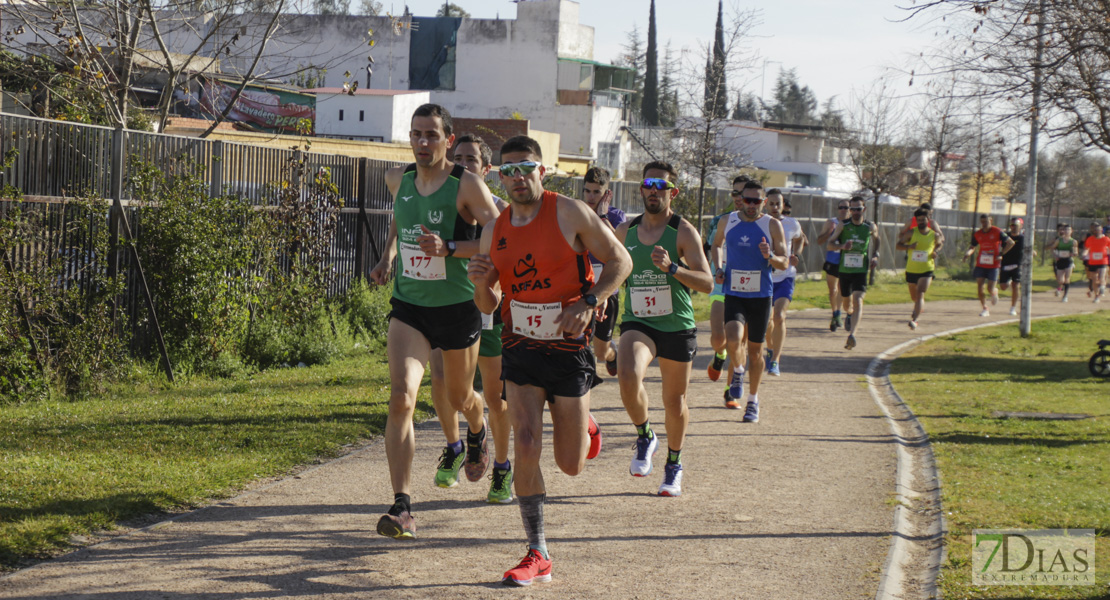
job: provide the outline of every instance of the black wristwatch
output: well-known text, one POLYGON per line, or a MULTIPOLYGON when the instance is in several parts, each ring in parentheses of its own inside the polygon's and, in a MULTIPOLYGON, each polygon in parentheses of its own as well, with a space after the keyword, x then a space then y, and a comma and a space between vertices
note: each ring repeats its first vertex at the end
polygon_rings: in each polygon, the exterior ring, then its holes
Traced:
POLYGON ((457 249, 457 245, 455 241, 451 240, 446 241, 446 246, 447 252, 446 256, 450 257, 454 255, 457 249))
POLYGON ((671 265, 668 269, 668 273, 672 276, 676 275, 677 272, 679 268, 678 264, 674 262, 673 261, 671 265))
POLYGON ((596 308, 598 301, 597 297, 593 294, 585 294, 583 297, 584 302, 591 308, 596 308))

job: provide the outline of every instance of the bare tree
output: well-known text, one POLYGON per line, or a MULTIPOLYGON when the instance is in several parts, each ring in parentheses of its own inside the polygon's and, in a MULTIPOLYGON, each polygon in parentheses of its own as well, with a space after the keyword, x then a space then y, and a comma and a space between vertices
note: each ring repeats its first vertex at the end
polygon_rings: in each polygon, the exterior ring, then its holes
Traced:
MULTIPOLYGON (((735 146, 724 143, 729 112, 719 99, 730 96, 725 84, 731 75, 754 67, 754 51, 745 45, 745 34, 759 25, 759 12, 751 9, 742 9, 737 2, 730 6, 727 22, 719 16, 720 30, 712 45, 704 45, 697 56, 686 56, 680 72, 681 114, 676 120, 676 153, 681 170, 695 175, 698 187, 697 204, 697 216, 699 227, 703 224, 705 212, 705 189, 711 177, 735 171, 742 165, 743 159, 735 146), (703 61, 709 68, 701 67, 703 61)), ((734 82, 740 78, 733 76, 734 82)))

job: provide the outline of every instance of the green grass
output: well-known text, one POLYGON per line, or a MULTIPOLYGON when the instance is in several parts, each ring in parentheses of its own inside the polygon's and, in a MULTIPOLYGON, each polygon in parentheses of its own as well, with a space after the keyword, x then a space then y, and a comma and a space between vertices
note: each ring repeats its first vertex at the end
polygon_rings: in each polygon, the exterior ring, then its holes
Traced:
POLYGON ((893 363, 891 380, 923 424, 934 446, 942 482, 943 505, 948 519, 948 559, 939 578, 944 598, 1108 598, 1110 533, 1110 382, 1091 377, 1086 365, 1098 339, 1110 337, 1110 313, 1038 321, 1030 338, 1020 338, 1016 325, 992 327, 934 340, 915 348, 893 363), (970 585, 971 530, 998 528, 1094 528, 1097 532, 1097 587, 1010 586, 974 587, 970 585), (1095 418, 1077 421, 999 419, 991 415, 996 411, 1083 413, 1095 418))
MULTIPOLYGON (((926 301, 959 300, 977 300, 977 287, 974 280, 953 277, 948 271, 941 269, 937 273, 926 296, 926 301)), ((903 272, 878 274, 876 284, 869 287, 864 301, 869 305, 910 303, 909 295, 903 272)), ((830 308, 827 285, 823 277, 819 280, 797 281, 794 298, 789 307, 793 310, 801 310, 809 308, 830 308)), ((1033 293, 1055 290, 1055 281, 1051 265, 1035 267, 1033 293)), ((707 294, 695 294, 693 298, 696 319, 700 322, 709 320, 709 300, 707 294)), ((1073 275, 1072 291, 1086 291, 1086 283, 1077 275, 1073 275)), ((1004 299, 1009 292, 1001 292, 1004 299)))
MULTIPOLYGON (((0 419, 0 570, 16 568, 30 559, 48 557, 68 547, 72 536, 113 528, 117 522, 167 511, 189 509, 215 498, 230 496, 251 482, 288 473, 297 466, 340 454, 344 445, 383 432, 388 404, 388 373, 384 355, 363 349, 325 366, 267 371, 240 380, 197 380, 170 388, 156 384, 118 386, 99 398, 77 402, 47 401, 4 406, 0 419)), ((433 409, 424 401, 418 407, 418 418, 427 418, 433 409)))

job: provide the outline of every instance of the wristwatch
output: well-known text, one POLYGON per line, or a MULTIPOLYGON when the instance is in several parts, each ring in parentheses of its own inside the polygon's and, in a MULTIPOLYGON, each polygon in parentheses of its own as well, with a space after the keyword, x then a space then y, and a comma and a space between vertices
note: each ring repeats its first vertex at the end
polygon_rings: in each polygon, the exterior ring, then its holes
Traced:
POLYGON ((446 246, 447 252, 446 256, 453 256, 456 251, 457 245, 455 241, 451 240, 446 241, 446 246))
POLYGON ((672 263, 668 269, 668 271, 669 275, 674 276, 677 272, 679 267, 677 263, 673 262, 672 263))
POLYGON ((585 294, 583 297, 583 301, 591 308, 596 308, 598 301, 597 297, 593 294, 585 294))

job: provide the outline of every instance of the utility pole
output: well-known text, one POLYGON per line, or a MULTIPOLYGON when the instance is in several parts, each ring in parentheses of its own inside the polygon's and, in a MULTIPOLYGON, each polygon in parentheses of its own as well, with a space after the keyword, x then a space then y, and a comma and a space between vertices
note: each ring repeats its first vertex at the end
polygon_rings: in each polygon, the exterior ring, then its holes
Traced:
POLYGON ((1039 0, 1038 14, 1031 121, 1029 171, 1027 188, 1028 196, 1026 215, 1026 227, 1020 268, 1023 274, 1020 293, 1022 301, 1021 305, 1019 330, 1022 337, 1028 337, 1031 333, 1032 258, 1034 246, 1036 216, 1039 126, 1043 77, 1044 29, 1046 0, 1039 0))

